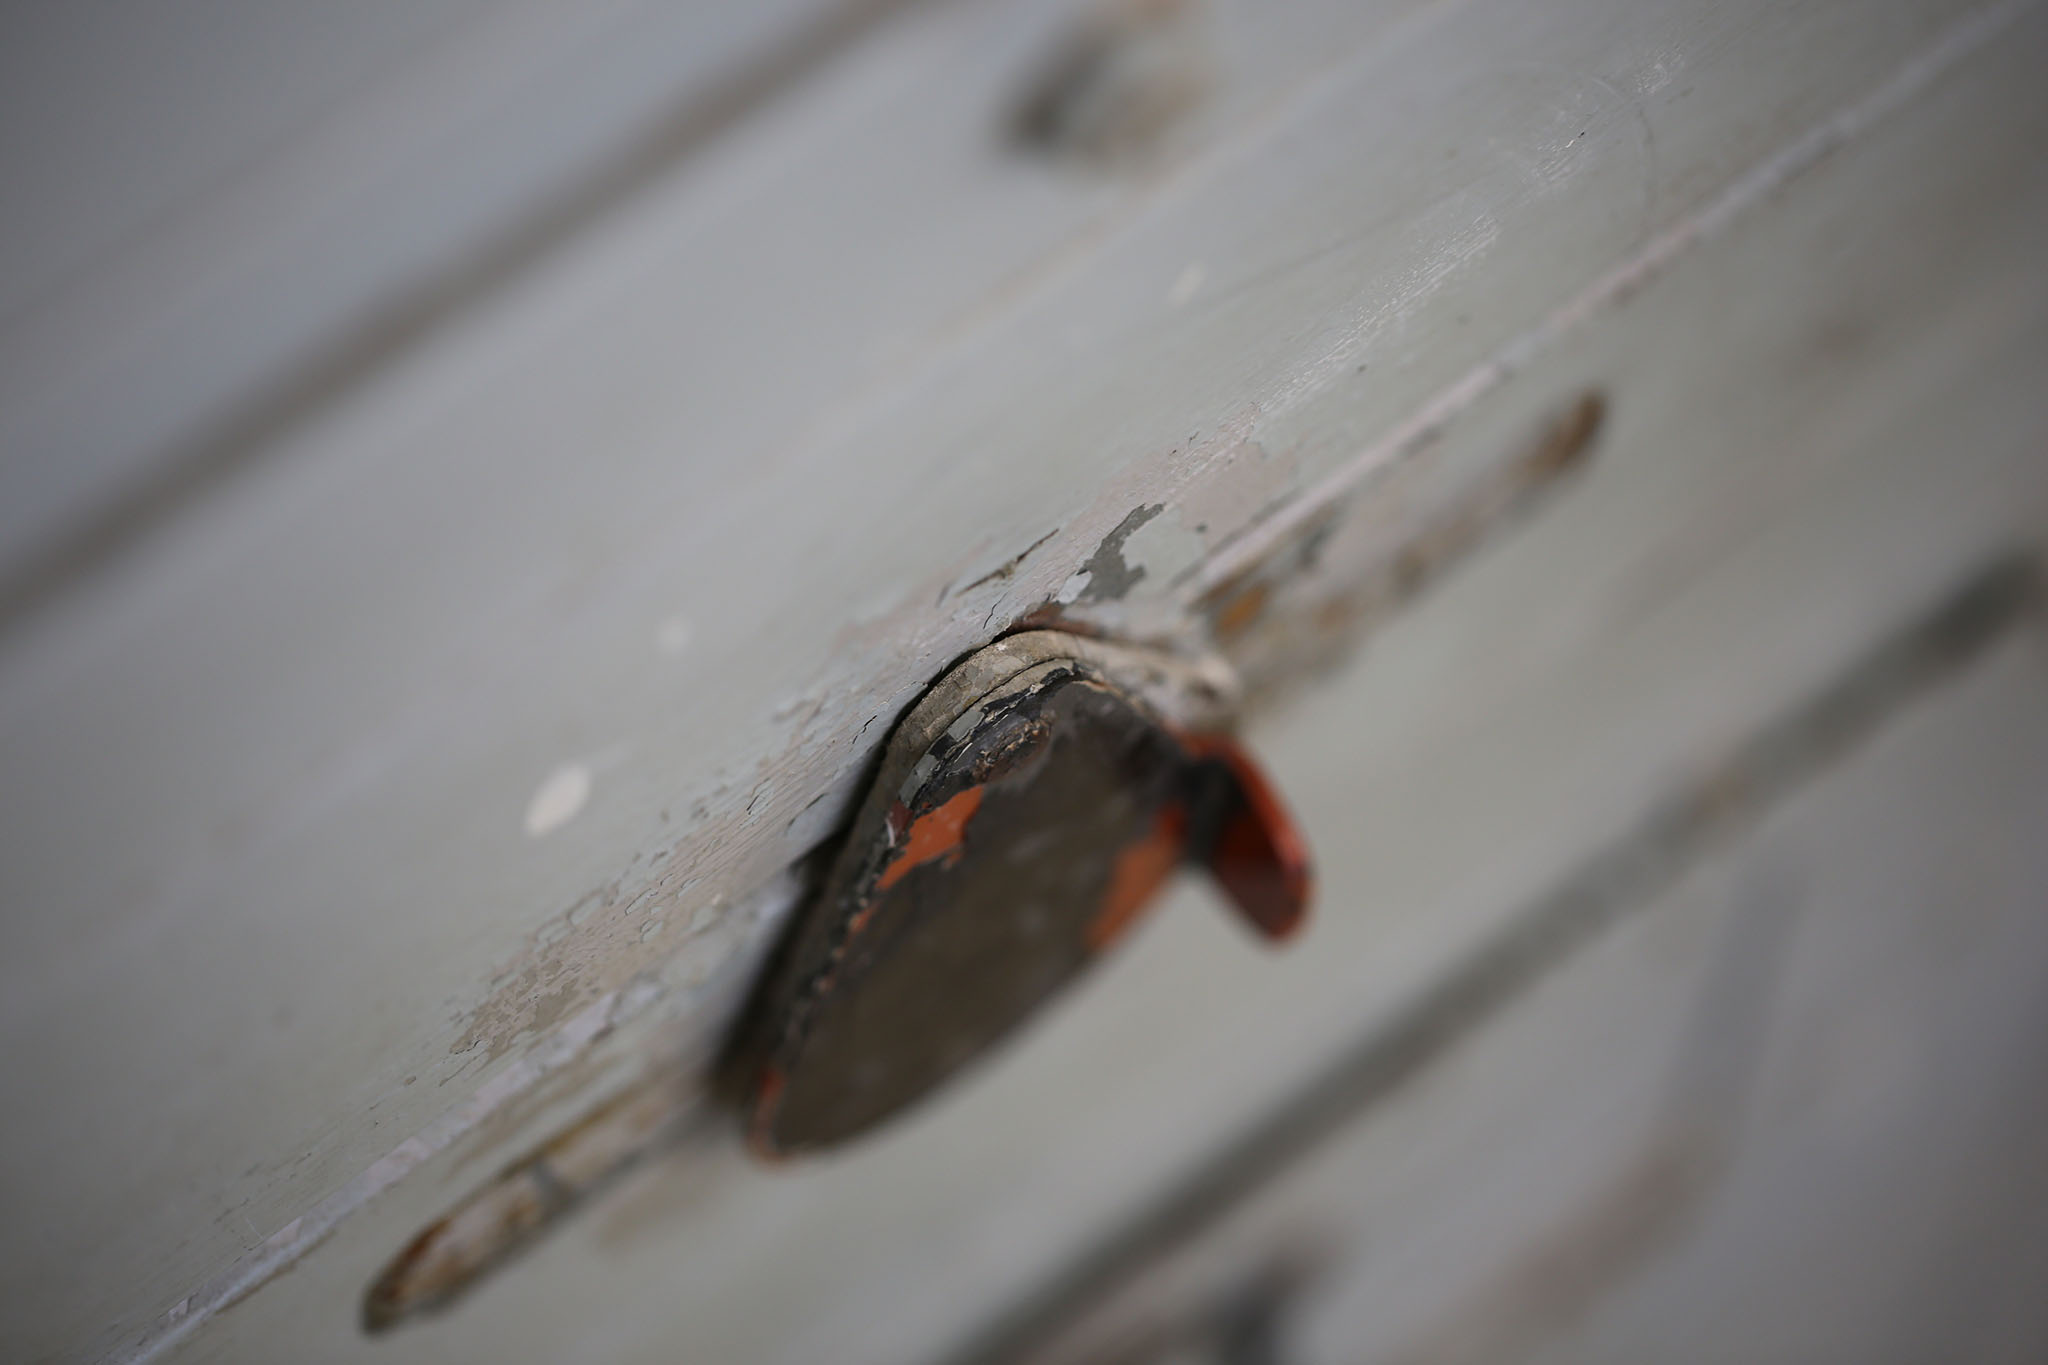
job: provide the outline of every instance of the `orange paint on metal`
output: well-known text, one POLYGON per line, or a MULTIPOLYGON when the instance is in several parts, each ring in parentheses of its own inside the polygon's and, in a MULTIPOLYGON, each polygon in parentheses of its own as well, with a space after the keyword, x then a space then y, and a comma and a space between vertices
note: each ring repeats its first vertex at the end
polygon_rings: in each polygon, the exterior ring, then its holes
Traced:
POLYGON ((1178 804, 1164 807, 1148 837, 1124 848, 1117 858, 1102 905, 1085 930, 1085 941, 1090 952, 1101 950, 1128 929, 1181 860, 1186 836, 1186 816, 1178 804))
POLYGON ((1267 938, 1278 940, 1292 935, 1305 920, 1313 880, 1306 840, 1260 768, 1235 741, 1221 735, 1183 739, 1195 753, 1226 763, 1237 784, 1243 802, 1224 823, 1209 854, 1209 871, 1246 920, 1267 938))
POLYGON ((747 1129, 748 1146, 758 1158, 771 1161, 778 1160, 781 1154, 770 1136, 770 1131, 786 1081, 783 1071, 772 1063, 764 1067, 754 1097, 752 1114, 747 1129))
POLYGON ((959 793, 911 823, 902 849, 883 871, 878 883, 878 889, 887 890, 918 866, 957 853, 963 843, 967 824, 978 810, 984 794, 984 788, 972 787, 959 793))

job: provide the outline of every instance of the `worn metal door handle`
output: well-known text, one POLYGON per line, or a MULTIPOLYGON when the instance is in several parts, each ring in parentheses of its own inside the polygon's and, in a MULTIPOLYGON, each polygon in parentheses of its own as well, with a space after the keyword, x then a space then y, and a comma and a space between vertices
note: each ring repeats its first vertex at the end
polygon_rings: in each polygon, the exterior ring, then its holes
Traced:
POLYGON ((827 1147, 863 1133, 918 1100, 993 1045, 1076 976, 1136 919, 1177 866, 1202 866, 1259 934, 1280 940, 1301 925, 1312 882, 1305 844, 1268 781, 1227 732, 1230 683, 1221 666, 1055 631, 1033 631, 996 642, 953 668, 899 724, 821 893, 795 930, 759 996, 741 1053, 750 1146, 768 1158, 827 1147))

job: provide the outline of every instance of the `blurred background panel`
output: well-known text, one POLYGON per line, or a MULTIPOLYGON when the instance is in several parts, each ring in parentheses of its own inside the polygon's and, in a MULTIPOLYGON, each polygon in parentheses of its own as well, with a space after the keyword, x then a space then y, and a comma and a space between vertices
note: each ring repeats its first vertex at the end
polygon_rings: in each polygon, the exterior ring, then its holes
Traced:
POLYGON ((2038 561, 2048 533, 2048 6, 2034 0, 1686 4, 1676 0, 807 0, 316 6, 203 0, 179 6, 12 4, 0 21, 0 1061, 3 1353, 24 1360, 1213 1361, 2039 1361, 2048 1350, 2038 1045, 2048 1007, 2048 731, 2038 561), (1042 622, 1219 658, 1243 681, 1242 720, 1318 854, 1315 919, 1285 951, 1257 947, 1190 881, 1086 981, 955 1085, 843 1152, 770 1168, 746 1156, 709 1069, 856 803, 892 723, 948 665, 1013 628, 1042 622), (389 1322, 365 1309, 373 1282, 454 1210, 474 1263, 389 1322))

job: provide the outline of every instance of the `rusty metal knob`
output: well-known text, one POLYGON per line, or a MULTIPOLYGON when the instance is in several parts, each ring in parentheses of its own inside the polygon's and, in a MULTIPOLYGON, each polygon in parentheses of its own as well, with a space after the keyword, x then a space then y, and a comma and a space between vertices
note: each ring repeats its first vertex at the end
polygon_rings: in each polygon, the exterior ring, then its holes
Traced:
POLYGON ((821 893, 799 923, 757 1001, 746 1077, 749 1143, 760 1155, 777 1156, 827 1147, 859 1135, 921 1098, 1013 1030, 1126 930, 1180 865, 1202 866, 1259 934, 1283 939, 1302 923, 1311 884, 1306 847, 1269 783, 1222 726, 1229 713, 1228 681, 1211 665, 1053 631, 1034 631, 997 642, 953 668, 899 724, 821 893))

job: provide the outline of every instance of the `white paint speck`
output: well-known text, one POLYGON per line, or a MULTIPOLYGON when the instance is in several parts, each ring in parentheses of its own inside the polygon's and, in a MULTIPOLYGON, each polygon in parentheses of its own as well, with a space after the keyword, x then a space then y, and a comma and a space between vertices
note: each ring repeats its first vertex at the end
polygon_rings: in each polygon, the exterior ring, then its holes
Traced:
POLYGON ((655 635, 655 645, 658 652, 667 658, 681 657, 688 649, 692 641, 694 632, 692 624, 685 616, 672 615, 665 618, 658 624, 655 635))
POLYGON ((592 792, 593 780, 590 768, 578 762, 559 767, 539 785, 528 802, 524 819, 524 829, 528 837, 540 838, 566 825, 583 810, 592 792))
POLYGON ((1167 301, 1170 306, 1178 308, 1190 302, 1206 280, 1206 267, 1198 261, 1186 265, 1172 283, 1167 295, 1167 301))

